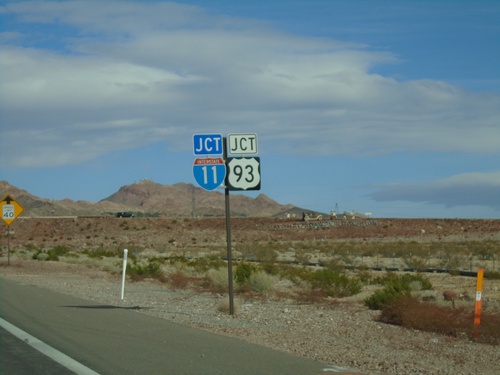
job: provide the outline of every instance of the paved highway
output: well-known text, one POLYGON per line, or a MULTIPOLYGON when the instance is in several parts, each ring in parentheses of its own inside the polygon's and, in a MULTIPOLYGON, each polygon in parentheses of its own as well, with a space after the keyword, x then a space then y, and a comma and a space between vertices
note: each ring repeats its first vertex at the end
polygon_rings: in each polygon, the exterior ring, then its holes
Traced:
POLYGON ((32 375, 35 374, 40 375, 74 375, 74 373, 65 367, 56 362, 2 328, 0 328, 0 374, 32 375))
MULTIPOLYGON (((38 287, 0 278, 0 317, 99 374, 103 375, 148 374, 236 374, 240 375, 251 374, 288 374, 313 375, 322 374, 329 367, 321 363, 269 349, 237 339, 214 334, 143 314, 136 309, 125 308, 109 305, 102 305, 58 293, 38 287)), ((20 340, 0 329, 0 340, 12 350, 2 351, 1 364, 3 369, 16 368, 12 367, 27 362, 34 366, 53 366, 53 371, 46 373, 66 375, 66 370, 57 363, 46 363, 47 358, 37 353, 24 341, 20 340)), ((27 370, 29 374, 44 372, 27 370)), ((9 371, 5 373, 23 373, 9 371)))

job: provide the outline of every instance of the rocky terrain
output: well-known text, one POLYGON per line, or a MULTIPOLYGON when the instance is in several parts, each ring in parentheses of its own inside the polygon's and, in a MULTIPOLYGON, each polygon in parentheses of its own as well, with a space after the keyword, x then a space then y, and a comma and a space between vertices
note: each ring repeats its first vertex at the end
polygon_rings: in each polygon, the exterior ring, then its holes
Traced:
MULTIPOLYGON (((464 337, 452 337, 410 330, 376 321, 379 312, 368 310, 361 301, 375 291, 376 285, 366 285, 360 294, 317 304, 289 298, 288 290, 292 286, 284 280, 276 282, 273 294, 265 295, 237 295, 236 300, 236 315, 227 314, 227 294, 200 292, 193 288, 173 289, 167 284, 152 280, 127 283, 125 301, 120 301, 120 277, 117 271, 118 258, 88 259, 82 254, 90 250, 104 250, 121 254, 125 248, 138 257, 165 257, 180 256, 192 258, 214 255, 223 258, 227 248, 226 219, 213 215, 214 207, 206 203, 208 217, 192 217, 188 208, 184 216, 164 213, 158 217, 140 217, 122 218, 101 214, 80 215, 86 203, 67 201, 62 205, 69 210, 58 216, 46 210, 56 206, 10 186, 8 191, 30 208, 30 214, 20 216, 9 228, 9 239, 4 231, 0 237, 0 276, 74 295, 103 304, 131 307, 138 313, 150 314, 221 334, 235 336, 259 344, 322 361, 332 372, 337 366, 364 374, 499 374, 500 352, 499 347, 471 341, 464 337), (70 248, 72 252, 83 255, 62 259, 58 262, 33 259, 33 254, 59 246, 70 248)), ((475 253, 459 255, 467 258, 463 269, 473 271, 480 265, 496 272, 500 271, 500 220, 362 218, 358 216, 305 222, 298 216, 288 215, 295 208, 278 205, 264 196, 242 203, 238 211, 255 212, 251 217, 232 217, 230 223, 232 252, 235 259, 244 256, 247 249, 280 249, 278 261, 296 261, 299 249, 306 249, 312 267, 317 267, 325 255, 346 246, 363 245, 365 250, 357 254, 336 251, 353 266, 405 269, 404 250, 415 244, 423 244, 426 266, 437 265, 444 260, 434 246, 446 245, 475 248, 475 253), (396 244, 399 255, 384 253, 384 248, 396 244), (487 245, 488 253, 481 252, 487 245)), ((158 190, 171 189, 147 181, 140 186, 127 186, 109 199, 95 204, 112 210, 136 210, 142 205, 150 213, 158 202, 158 190)), ((430 293, 438 303, 445 304, 441 293, 446 290, 475 295, 475 278, 441 273, 428 273, 434 288, 430 293)), ((484 309, 500 311, 500 280, 491 279, 484 283, 484 309)), ((466 299, 456 303, 473 310, 473 301, 466 299)), ((177 186, 184 192, 186 186, 177 186)))
MULTIPOLYGON (((60 244, 70 246, 77 249, 106 247, 112 249, 134 248, 162 253, 184 251, 195 252, 213 249, 224 249, 226 245, 226 221, 222 218, 203 219, 177 218, 136 218, 94 217, 49 218, 27 217, 23 215, 10 225, 12 246, 52 247, 60 244)), ((500 220, 428 219, 388 219, 324 220, 320 222, 304 222, 297 219, 269 218, 232 218, 230 222, 232 244, 235 249, 242 243, 253 243, 307 241, 344 241, 348 240, 378 243, 390 241, 413 242, 480 241, 500 239, 500 220)))

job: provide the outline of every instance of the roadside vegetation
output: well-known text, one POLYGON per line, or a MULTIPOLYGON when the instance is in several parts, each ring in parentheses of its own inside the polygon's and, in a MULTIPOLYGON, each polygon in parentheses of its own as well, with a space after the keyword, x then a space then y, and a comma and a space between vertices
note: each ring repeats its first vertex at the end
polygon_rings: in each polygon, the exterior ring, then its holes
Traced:
MULTIPOLYGON (((500 346, 500 312, 499 308, 486 310, 482 316, 480 335, 473 331, 473 311, 469 308, 441 304, 431 298, 423 300, 434 288, 424 271, 431 269, 439 269, 455 275, 464 270, 476 271, 477 267, 485 268, 485 280, 500 280, 500 243, 493 241, 447 242, 418 243, 414 241, 404 242, 318 241, 274 242, 239 244, 233 254, 233 280, 235 293, 242 299, 261 299, 278 298, 294 300, 298 303, 335 305, 342 299, 359 296, 366 289, 372 294, 357 299, 370 309, 380 311, 378 321, 411 329, 423 330, 458 338, 476 339, 481 342, 500 346)), ((229 281, 224 251, 212 251, 200 257, 192 256, 197 253, 183 248, 177 255, 157 253, 151 255, 141 246, 128 246, 129 252, 127 272, 129 280, 137 282, 148 279, 156 280, 172 288, 183 289, 188 288, 202 292, 227 293, 229 281)), ((44 248, 28 246, 15 252, 39 261, 61 261, 99 267, 117 275, 121 271, 123 245, 118 245, 113 250, 105 247, 74 249, 60 243, 55 246, 44 248)))
POLYGON ((474 317, 474 312, 469 308, 462 307, 458 308, 454 308, 447 306, 441 306, 434 303, 422 301, 422 300, 409 294, 406 294, 388 304, 384 305, 378 318, 379 322, 401 326, 410 329, 432 332, 454 338, 464 338, 474 340, 478 342, 494 345, 500 345, 500 311, 486 311, 481 314, 481 322, 476 332, 473 325, 474 317))

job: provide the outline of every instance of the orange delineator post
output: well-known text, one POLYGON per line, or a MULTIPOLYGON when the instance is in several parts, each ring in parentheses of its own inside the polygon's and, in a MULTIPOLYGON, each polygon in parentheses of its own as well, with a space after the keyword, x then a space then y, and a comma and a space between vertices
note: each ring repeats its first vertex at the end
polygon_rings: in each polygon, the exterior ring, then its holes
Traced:
POLYGON ((473 333, 474 338, 479 338, 479 330, 481 313, 482 305, 482 297, 483 283, 484 269, 479 267, 477 272, 476 295, 475 303, 474 318, 474 335, 473 333))

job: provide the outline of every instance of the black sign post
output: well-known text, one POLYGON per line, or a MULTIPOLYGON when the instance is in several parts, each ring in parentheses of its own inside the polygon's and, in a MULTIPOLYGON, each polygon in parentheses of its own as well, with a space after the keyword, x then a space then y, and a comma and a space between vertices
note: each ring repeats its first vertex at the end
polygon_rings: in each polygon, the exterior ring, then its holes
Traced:
POLYGON ((10 267, 10 237, 11 235, 10 230, 10 226, 16 219, 25 209, 11 196, 8 193, 0 202, 1 209, 2 213, 2 218, 8 227, 7 235, 8 255, 8 264, 10 267))
MULTIPOLYGON (((229 189, 226 183, 225 190, 225 203, 226 225, 227 251, 228 271, 228 278, 229 300, 229 314, 234 316, 234 303, 233 282, 232 261, 231 238, 230 212, 230 200, 229 189)), ((227 160, 227 140, 225 136, 223 139, 223 156, 224 160, 227 160)))

